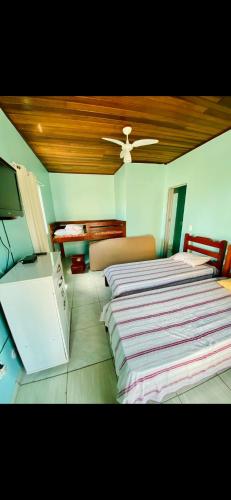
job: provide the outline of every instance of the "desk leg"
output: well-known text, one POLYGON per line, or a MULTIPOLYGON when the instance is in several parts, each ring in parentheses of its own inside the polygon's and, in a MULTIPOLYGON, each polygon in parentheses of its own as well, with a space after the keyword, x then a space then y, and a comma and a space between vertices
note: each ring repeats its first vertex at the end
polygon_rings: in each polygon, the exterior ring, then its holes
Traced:
POLYGON ((60 243, 61 256, 64 257, 65 257, 65 254, 64 247, 63 243, 60 243))

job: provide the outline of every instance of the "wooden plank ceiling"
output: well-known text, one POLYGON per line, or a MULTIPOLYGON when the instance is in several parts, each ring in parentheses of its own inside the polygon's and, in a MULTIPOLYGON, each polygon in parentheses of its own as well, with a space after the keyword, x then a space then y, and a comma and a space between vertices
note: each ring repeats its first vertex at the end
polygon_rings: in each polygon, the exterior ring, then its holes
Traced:
POLYGON ((143 138, 150 138, 159 139, 159 144, 137 148, 132 151, 132 161, 148 163, 168 163, 231 128, 231 96, 0 96, 0 106, 5 113, 41 161, 49 172, 94 174, 114 174, 122 165, 119 146, 102 140, 101 137, 110 137, 124 141, 125 137, 122 132, 122 128, 127 125, 132 127, 130 142, 143 138))

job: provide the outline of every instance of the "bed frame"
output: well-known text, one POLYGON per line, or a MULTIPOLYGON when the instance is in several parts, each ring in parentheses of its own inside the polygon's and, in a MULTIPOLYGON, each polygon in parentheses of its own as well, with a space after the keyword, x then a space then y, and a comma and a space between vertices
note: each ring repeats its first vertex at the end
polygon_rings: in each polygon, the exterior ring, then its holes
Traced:
POLYGON ((53 249, 55 249, 54 245, 59 243, 62 257, 65 257, 64 246, 63 244, 68 242, 87 241, 94 241, 113 238, 126 237, 126 222, 121 220, 112 219, 110 220, 89 220, 85 221, 81 220, 61 221, 57 221, 49 224, 50 230, 50 236, 53 249), (84 233, 80 235, 70 236, 55 236, 55 231, 59 229, 63 229, 67 224, 79 224, 83 225, 84 233))
POLYGON ((224 264, 222 274, 222 276, 224 276, 228 278, 231 278, 231 245, 229 245, 228 248, 224 264))
MULTIPOLYGON (((218 270, 220 276, 222 274, 222 268, 225 254, 227 245, 227 241, 225 240, 218 241, 205 237, 197 236, 193 236, 188 233, 185 234, 183 251, 186 252, 189 250, 212 257, 215 260, 210 260, 207 264, 215 266, 218 270), (218 249, 218 252, 197 246, 191 244, 193 243, 197 243, 201 245, 209 246, 218 249)), ((231 269, 231 244, 228 253, 230 261, 227 265, 226 272, 231 269)), ((105 286, 108 287, 109 285, 105 276, 105 286)), ((231 271, 229 275, 231 278, 231 271)))
POLYGON ((212 257, 215 260, 210 260, 207 264, 215 266, 218 270, 219 274, 223 273, 222 272, 223 260, 224 260, 227 244, 226 240, 217 241, 209 238, 197 236, 193 236, 187 233, 185 235, 183 251, 186 252, 189 250, 212 257), (208 246, 219 249, 216 252, 212 250, 201 247, 200 246, 192 245, 192 243, 197 243, 202 245, 208 246))

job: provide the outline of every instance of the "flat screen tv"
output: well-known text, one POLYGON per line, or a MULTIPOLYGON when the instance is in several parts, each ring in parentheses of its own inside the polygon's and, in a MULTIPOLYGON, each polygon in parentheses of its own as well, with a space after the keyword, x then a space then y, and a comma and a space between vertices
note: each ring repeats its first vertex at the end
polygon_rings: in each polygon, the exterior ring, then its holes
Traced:
POLYGON ((23 211, 17 179, 16 173, 15 169, 6 162, 0 157, 0 219, 7 219, 14 218, 19 216, 23 216, 23 211))

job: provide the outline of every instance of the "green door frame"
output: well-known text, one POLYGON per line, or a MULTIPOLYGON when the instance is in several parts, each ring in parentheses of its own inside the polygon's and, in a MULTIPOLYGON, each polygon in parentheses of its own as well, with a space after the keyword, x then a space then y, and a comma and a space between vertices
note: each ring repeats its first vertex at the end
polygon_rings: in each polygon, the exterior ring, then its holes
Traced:
POLYGON ((174 232, 173 240, 172 253, 174 254, 178 252, 179 251, 181 238, 183 222, 184 210, 185 204, 186 190, 187 186, 186 185, 175 188, 174 189, 174 194, 178 193, 177 206, 175 221, 174 232))
MULTIPOLYGON (((175 240, 174 251, 179 251, 175 249, 180 245, 180 242, 182 230, 185 200, 185 196, 187 188, 187 184, 184 184, 169 188, 168 193, 167 209, 166 214, 165 231, 163 253, 163 257, 167 257, 168 255, 170 239, 170 235, 173 221, 172 222, 173 212, 173 205, 174 193, 178 193, 178 198, 180 195, 180 200, 178 214, 176 210, 176 217, 174 226, 173 241, 175 240), (180 220, 180 225, 177 232, 176 219, 180 220), (174 232, 176 228, 176 233, 174 232), (176 234, 176 239, 175 237, 176 234)), ((177 210, 178 208, 178 199, 177 201, 177 210)))

